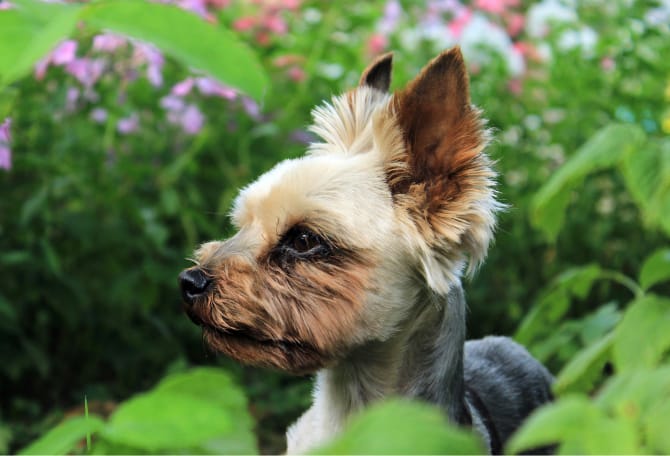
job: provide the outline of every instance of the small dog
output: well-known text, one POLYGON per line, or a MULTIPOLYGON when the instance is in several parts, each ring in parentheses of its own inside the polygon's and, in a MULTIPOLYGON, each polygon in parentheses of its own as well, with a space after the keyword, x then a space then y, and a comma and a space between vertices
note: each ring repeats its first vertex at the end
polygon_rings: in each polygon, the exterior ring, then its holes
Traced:
POLYGON ((478 110, 470 104, 468 77, 460 50, 456 47, 437 56, 404 89, 389 95, 392 55, 381 56, 364 71, 358 87, 315 109, 313 131, 323 139, 311 145, 305 157, 283 161, 239 193, 231 217, 239 232, 228 240, 204 243, 195 253, 197 266, 181 272, 180 283, 187 315, 202 328, 207 345, 243 363, 271 367, 299 375, 317 372, 313 406, 287 431, 287 453, 304 453, 338 434, 353 413, 389 395, 402 395, 440 405, 453 423, 472 426, 480 433, 491 453, 500 453, 507 438, 533 409, 551 399, 552 375, 520 346, 504 336, 465 342, 465 301, 460 279, 464 271, 471 274, 483 260, 493 236, 496 214, 503 206, 496 201, 495 176, 491 161, 483 151, 490 137, 478 110))

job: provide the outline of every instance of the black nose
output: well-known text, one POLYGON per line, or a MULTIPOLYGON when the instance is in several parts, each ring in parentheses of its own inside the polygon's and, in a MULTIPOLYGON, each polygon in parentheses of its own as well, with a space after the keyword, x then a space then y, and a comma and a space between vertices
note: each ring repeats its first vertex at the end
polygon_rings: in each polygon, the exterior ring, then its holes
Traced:
POLYGON ((201 269, 193 268, 195 269, 188 269, 181 272, 179 276, 179 280, 182 297, 185 303, 192 305, 196 298, 204 294, 207 290, 211 282, 211 281, 201 269))

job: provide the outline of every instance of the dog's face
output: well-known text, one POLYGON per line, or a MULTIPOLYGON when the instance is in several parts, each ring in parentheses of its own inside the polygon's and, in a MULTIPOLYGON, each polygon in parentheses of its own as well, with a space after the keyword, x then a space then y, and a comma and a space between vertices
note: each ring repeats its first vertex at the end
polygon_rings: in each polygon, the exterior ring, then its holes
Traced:
POLYGON ((269 366, 296 373, 306 373, 334 363, 365 342, 387 339, 395 332, 424 288, 443 294, 458 280, 468 255, 472 266, 483 259, 495 224, 494 174, 483 151, 487 139, 476 109, 470 106, 467 77, 459 49, 454 49, 438 56, 404 89, 390 96, 391 55, 382 56, 365 71, 358 88, 333 99, 333 103, 314 110, 315 131, 324 141, 311 146, 305 158, 284 161, 240 192, 231 215, 239 232, 227 241, 205 243, 194 253, 198 265, 179 275, 187 314, 202 327, 207 345, 244 363, 269 366))

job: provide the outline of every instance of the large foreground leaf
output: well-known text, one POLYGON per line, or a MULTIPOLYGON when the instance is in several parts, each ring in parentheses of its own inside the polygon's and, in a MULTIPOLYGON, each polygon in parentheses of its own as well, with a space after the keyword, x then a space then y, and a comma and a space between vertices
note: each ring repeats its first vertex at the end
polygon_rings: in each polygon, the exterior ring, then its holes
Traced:
POLYGON ((204 21, 197 16, 174 6, 147 2, 142 0, 103 0, 89 5, 82 13, 82 17, 95 26, 149 42, 183 63, 194 68, 208 73, 222 82, 238 89, 257 99, 261 99, 268 85, 268 79, 254 53, 231 33, 204 21))
POLYGON ((268 78, 254 52, 233 34, 219 26, 212 25, 193 14, 174 6, 139 0, 105 0, 89 3, 81 7, 65 4, 47 4, 34 0, 17 0, 16 8, 0 13, 0 88, 28 74, 36 62, 47 55, 61 40, 72 34, 78 21, 82 20, 90 25, 151 43, 180 62, 197 70, 205 72, 222 82, 260 100, 267 89, 268 78))
POLYGON ((36 62, 43 57, 60 41, 70 35, 75 27, 80 9, 69 5, 59 5, 55 8, 51 5, 43 5, 53 14, 47 19, 31 15, 29 11, 25 11, 20 9, 4 11, 0 14, 0 87, 10 83, 29 73, 36 62))
POLYGON ((343 434, 333 442, 315 452, 315 454, 483 454, 484 450, 481 444, 473 434, 451 426, 441 411, 428 405, 397 400, 393 400, 372 407, 353 419, 343 434))

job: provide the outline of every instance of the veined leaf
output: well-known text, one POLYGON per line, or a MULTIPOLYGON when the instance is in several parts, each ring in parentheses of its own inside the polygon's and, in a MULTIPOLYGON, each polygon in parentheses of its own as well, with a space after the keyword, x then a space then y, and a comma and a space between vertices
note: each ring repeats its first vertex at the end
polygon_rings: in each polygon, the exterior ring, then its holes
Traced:
POLYGON ((175 6, 148 2, 143 0, 103 0, 86 5, 81 17, 94 26, 152 43, 167 54, 187 65, 207 73, 224 83, 240 90, 258 100, 261 100, 268 83, 266 74, 252 50, 238 40, 231 32, 208 23, 198 17, 175 6))
POLYGON ((613 167, 630 151, 638 149, 645 139, 645 134, 639 127, 631 124, 610 124, 600 130, 588 141, 561 167, 538 192, 533 199, 531 206, 531 222, 538 228, 551 240, 555 240, 562 226, 570 194, 582 181, 586 175, 595 171, 613 167))
POLYGON ((650 294, 635 300, 629 306, 625 313, 621 322, 615 330, 615 339, 613 347, 613 359, 617 369, 621 371, 634 370, 645 367, 654 367, 661 359, 670 346, 670 299, 650 294))

